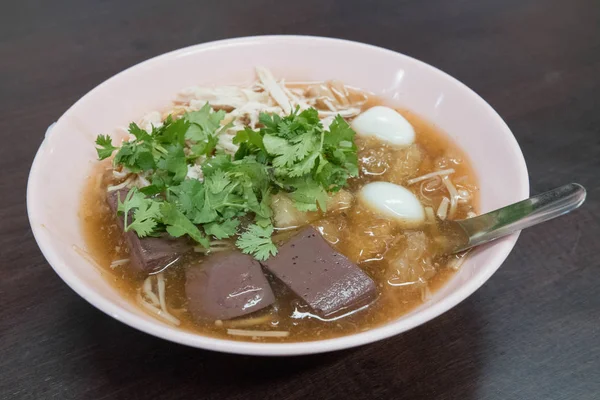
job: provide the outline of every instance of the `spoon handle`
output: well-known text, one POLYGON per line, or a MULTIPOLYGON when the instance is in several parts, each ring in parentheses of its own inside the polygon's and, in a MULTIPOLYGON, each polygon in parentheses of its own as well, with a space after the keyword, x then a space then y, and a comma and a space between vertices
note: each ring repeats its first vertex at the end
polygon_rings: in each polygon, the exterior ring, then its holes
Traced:
POLYGON ((560 216, 577 208, 583 203, 586 197, 586 191, 584 187, 576 183, 571 183, 508 206, 473 218, 456 221, 466 233, 469 239, 458 251, 479 245, 560 216))

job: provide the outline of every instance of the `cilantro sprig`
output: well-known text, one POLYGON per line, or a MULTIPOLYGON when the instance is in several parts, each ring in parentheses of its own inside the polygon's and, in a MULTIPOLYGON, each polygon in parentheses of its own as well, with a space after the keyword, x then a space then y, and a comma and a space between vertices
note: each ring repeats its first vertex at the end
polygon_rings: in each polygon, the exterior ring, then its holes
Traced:
POLYGON ((311 108, 300 112, 298 108, 289 115, 282 117, 278 115, 262 113, 259 120, 264 125, 258 132, 249 129, 239 132, 233 142, 241 145, 235 156, 237 161, 252 155, 272 167, 273 183, 280 190, 287 191, 295 202, 296 207, 302 211, 315 211, 319 208, 326 212, 326 200, 329 193, 338 191, 347 184, 348 179, 358 175, 357 149, 354 140, 355 133, 341 116, 336 116, 328 131, 324 129, 318 117, 318 110, 311 108))
POLYGON ((160 204, 146 196, 135 188, 128 192, 123 201, 118 196, 118 211, 123 213, 124 217, 124 231, 127 232, 133 230, 137 233, 139 237, 143 237, 151 235, 154 231, 161 217, 160 204))
POLYGON ((241 234, 236 243, 237 247, 247 254, 251 254, 259 260, 266 260, 269 256, 277 254, 277 249, 271 239, 273 231, 273 226, 269 225, 264 228, 257 224, 249 226, 248 230, 241 234))
POLYGON ((300 211, 325 211, 329 193, 336 192, 347 184, 348 179, 358 175, 356 147, 354 143, 354 132, 342 117, 337 116, 327 130, 323 128, 316 109, 296 110, 285 116, 263 113, 259 115, 260 129, 254 130, 247 128, 238 132, 233 142, 240 147, 233 157, 217 150, 219 135, 232 126, 223 124, 225 111, 213 111, 208 103, 198 111, 187 113, 177 120, 167 116, 160 127, 153 127, 148 133, 133 122, 128 129, 133 138, 116 147, 108 135, 99 135, 96 141, 98 156, 102 160, 114 155, 113 164, 144 176, 152 184, 142 189, 131 188, 124 200, 119 199, 118 209, 124 216, 124 231, 134 230, 140 238, 165 232, 174 237, 188 236, 202 246, 209 248, 209 237, 224 239, 237 236, 236 247, 261 261, 278 252, 271 238, 274 229, 271 220, 270 198, 272 194, 281 191, 287 193, 300 211), (202 169, 203 180, 186 179, 189 167, 196 164, 202 169))

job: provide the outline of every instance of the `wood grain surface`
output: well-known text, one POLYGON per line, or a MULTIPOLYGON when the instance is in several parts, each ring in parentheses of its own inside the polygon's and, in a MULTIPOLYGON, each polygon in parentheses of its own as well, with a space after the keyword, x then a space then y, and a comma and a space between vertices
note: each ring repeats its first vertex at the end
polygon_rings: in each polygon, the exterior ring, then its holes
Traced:
POLYGON ((596 0, 382 0, 214 1, 24 0, 3 2, 0 17, 0 398, 5 399, 364 399, 600 399, 600 75, 600 3, 596 0), (28 170, 47 126, 90 89, 122 69, 169 50, 216 39, 257 34, 307 34, 339 37, 383 46, 421 59, 455 76, 483 96, 505 118, 522 147, 530 172, 532 194, 575 180, 588 188, 588 202, 574 214, 525 231, 503 267, 474 295, 441 317, 398 337, 356 349, 318 356, 274 359, 225 355, 178 346, 136 331, 97 311, 63 283, 43 258, 33 238, 26 215, 25 194, 28 170))

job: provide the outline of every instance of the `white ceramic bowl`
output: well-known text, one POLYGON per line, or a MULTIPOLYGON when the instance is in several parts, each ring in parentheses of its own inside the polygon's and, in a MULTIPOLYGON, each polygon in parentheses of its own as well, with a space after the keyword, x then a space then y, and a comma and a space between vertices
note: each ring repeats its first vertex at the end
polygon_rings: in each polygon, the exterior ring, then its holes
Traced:
POLYGON ((291 355, 317 353, 353 347, 396 335, 424 323, 452 308, 479 288, 501 265, 518 239, 516 234, 476 250, 453 278, 426 303, 394 322, 362 333, 321 341, 275 344, 229 341, 181 331, 146 314, 125 299, 104 279, 103 274, 75 249, 85 248, 78 212, 83 184, 97 158, 93 143, 97 133, 114 133, 116 128, 138 119, 146 112, 167 107, 179 90, 197 84, 212 85, 246 83, 254 78, 254 65, 270 67, 276 77, 285 77, 288 81, 338 79, 350 85, 370 91, 396 105, 408 107, 446 131, 469 156, 480 180, 481 210, 485 212, 526 198, 529 192, 526 166, 518 144, 503 120, 482 98, 457 80, 429 65, 396 52, 364 44, 328 38, 289 36, 266 36, 234 39, 196 45, 153 58, 116 75, 92 90, 65 112, 46 136, 37 153, 30 172, 27 194, 27 206, 32 231, 45 257, 57 273, 69 286, 90 303, 114 318, 142 331, 181 344, 223 352, 258 355, 291 355))

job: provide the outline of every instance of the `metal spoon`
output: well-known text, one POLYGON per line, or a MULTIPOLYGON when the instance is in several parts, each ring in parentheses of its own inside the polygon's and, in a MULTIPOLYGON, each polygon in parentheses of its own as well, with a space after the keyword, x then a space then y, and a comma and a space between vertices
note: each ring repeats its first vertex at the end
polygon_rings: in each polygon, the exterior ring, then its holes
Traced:
POLYGON ((440 233, 444 236, 443 242, 443 253, 448 254, 457 253, 468 249, 497 239, 515 232, 552 219, 567 213, 579 207, 584 201, 586 197, 586 191, 584 187, 576 183, 571 183, 494 211, 472 218, 453 221, 445 220, 438 224, 440 233))

